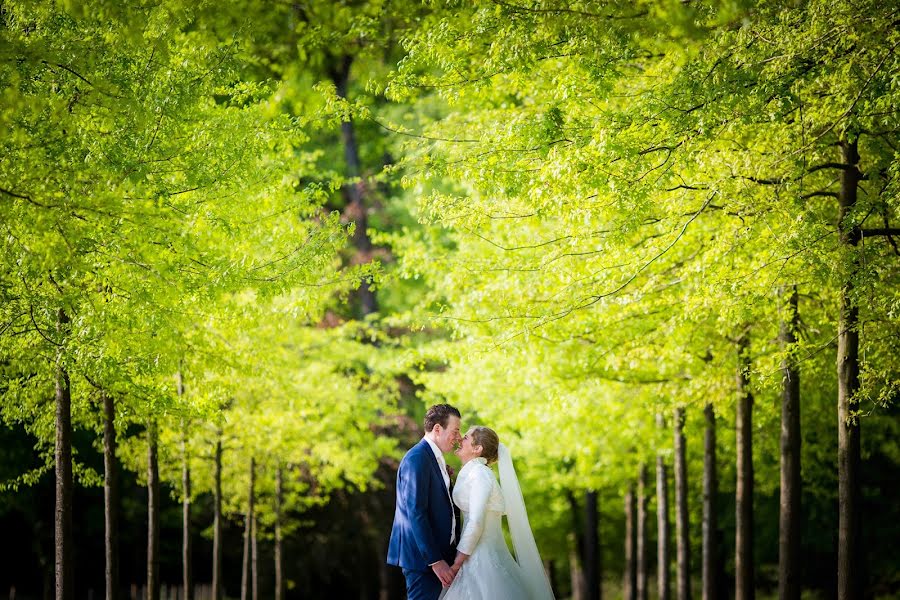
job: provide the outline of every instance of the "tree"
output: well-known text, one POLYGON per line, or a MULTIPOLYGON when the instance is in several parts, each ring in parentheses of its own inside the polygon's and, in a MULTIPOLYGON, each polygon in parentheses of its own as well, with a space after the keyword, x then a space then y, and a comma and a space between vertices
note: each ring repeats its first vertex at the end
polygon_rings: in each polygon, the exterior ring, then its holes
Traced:
POLYGON ((800 559, 801 490, 802 486, 800 454, 802 440, 800 429, 800 374, 796 359, 791 353, 793 345, 797 343, 799 321, 797 288, 793 285, 784 308, 787 312, 781 323, 779 338, 786 354, 782 360, 782 400, 781 451, 779 539, 779 597, 786 599, 798 600, 800 596, 800 584, 799 579, 800 559))
POLYGON ((704 409, 704 415, 706 422, 704 445, 703 505, 702 530, 703 541, 702 546, 702 599, 707 600, 714 600, 717 596, 717 587, 716 582, 718 571, 717 563, 718 549, 718 530, 716 505, 718 493, 718 486, 716 456, 716 416, 712 404, 707 404, 704 409))
POLYGON ((168 346, 164 335, 153 348, 133 333, 138 323, 165 334, 187 299, 204 303, 224 292, 252 286, 273 290, 288 283, 285 274, 301 278, 320 273, 322 257, 332 252, 343 229, 336 219, 302 220, 319 207, 311 195, 298 204, 293 185, 281 175, 303 161, 293 150, 301 137, 289 119, 269 118, 263 101, 268 89, 233 78, 240 45, 218 39, 207 30, 190 30, 196 13, 175 2, 151 7, 93 7, 90 17, 75 6, 64 9, 17 4, 4 5, 4 57, 2 74, 11 109, 4 113, 4 155, 16 158, 3 164, 0 179, 4 199, 4 228, 11 242, 3 249, 11 326, 23 329, 23 337, 4 339, 4 347, 21 366, 27 383, 36 393, 46 381, 32 377, 34 370, 50 373, 50 364, 36 365, 26 357, 34 344, 42 357, 52 351, 57 392, 58 541, 57 546, 58 598, 71 598, 71 414, 83 394, 72 389, 87 377, 102 387, 144 386, 152 369, 133 358, 168 346), (98 374, 88 364, 111 349, 131 358, 122 367, 98 374), (264 221, 288 206, 295 217, 273 229, 264 221), (246 194, 254 200, 251 211, 225 199, 234 194, 246 194), (226 243, 230 227, 241 221, 243 234, 239 243, 226 243), (267 248, 248 264, 248 248, 259 249, 264 239, 267 248), (174 61, 191 68, 170 69, 174 61), (297 232, 308 239, 297 246, 297 232), (132 338, 115 340, 125 330, 132 338))
MULTIPOLYGON (((715 314, 719 326, 734 330, 771 314, 775 288, 801 281, 831 296, 844 289, 844 318, 830 320, 844 341, 840 421, 848 436, 841 447, 846 549, 853 546, 856 453, 853 410, 855 346, 857 284, 865 280, 870 301, 886 292, 861 271, 858 223, 877 214, 886 227, 870 228, 876 242, 866 251, 869 268, 894 273, 880 236, 893 233, 896 205, 889 146, 896 135, 896 111, 885 103, 894 61, 891 9, 867 5, 865 23, 853 19, 860 7, 837 3, 808 2, 789 8, 773 4, 746 9, 706 5, 635 12, 613 4, 604 12, 575 7, 474 4, 469 10, 439 13, 409 41, 410 54, 389 89, 396 99, 409 99, 431 89, 447 101, 442 113, 408 134, 420 136, 415 193, 423 221, 439 230, 424 240, 439 258, 416 272, 432 279, 438 322, 448 323, 461 337, 495 348, 516 344, 522 354, 563 355, 567 348, 571 364, 591 366, 567 369, 568 378, 642 381, 683 376, 697 395, 704 388, 721 394, 725 364, 721 341, 702 335, 715 327, 691 310, 715 314), (872 166, 863 175, 853 145, 858 132, 868 144, 872 166), (854 200, 862 176, 872 177, 869 209, 860 211, 854 200), (682 344, 660 345, 650 334, 673 336, 677 330, 682 344), (855 80, 840 77, 838 65, 867 76, 855 80), (842 176, 846 193, 835 191, 834 172, 842 176), (694 357, 711 354, 713 361, 703 368, 694 357), (864 31, 869 45, 848 44, 864 31), (822 200, 842 196, 843 210, 822 200), (845 149, 836 163, 832 153, 837 142, 845 149), (842 35, 839 52, 825 42, 842 35), (493 31, 490 44, 478 35, 481 30, 493 31), (650 345, 657 364, 639 363, 649 355, 650 345), (656 319, 654 310, 680 317, 656 319), (628 317, 639 314, 644 322, 636 326, 628 317), (466 183, 448 187, 447 179, 466 183)), ((893 387, 883 376, 894 368, 871 369, 868 399, 891 397, 893 387)), ((739 578, 744 595, 754 583, 745 527, 739 578)), ((892 345, 878 334, 870 346, 876 356, 892 345)), ((775 321, 754 336, 765 341, 775 321)), ((849 561, 842 580, 855 581, 849 561)), ((398 240, 396 248, 406 251, 415 244, 398 240)), ((550 375, 544 379, 549 390, 558 383, 550 375)), ((752 456, 745 450, 741 463, 747 468, 752 456)), ((885 320, 874 306, 869 318, 885 320)), ((740 505, 750 509, 752 492, 740 505)), ((847 550, 841 561, 860 554, 847 550)))
POLYGON ((753 431, 752 420, 753 396, 749 389, 749 377, 750 365, 748 332, 742 332, 737 340, 738 366, 736 391, 738 395, 737 406, 736 439, 737 446, 736 521, 735 579, 736 597, 740 600, 752 600, 755 596, 754 565, 754 512, 753 508, 754 490, 753 454, 752 447, 753 431))

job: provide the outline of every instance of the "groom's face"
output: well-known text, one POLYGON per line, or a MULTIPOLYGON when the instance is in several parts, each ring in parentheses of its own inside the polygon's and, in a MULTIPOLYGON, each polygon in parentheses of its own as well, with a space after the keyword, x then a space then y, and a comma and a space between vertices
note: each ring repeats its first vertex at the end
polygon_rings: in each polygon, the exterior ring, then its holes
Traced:
POLYGON ((439 423, 434 426, 435 442, 439 449, 444 453, 451 452, 457 444, 461 441, 460 430, 460 426, 461 422, 460 418, 450 414, 448 418, 447 427, 442 427, 439 423))

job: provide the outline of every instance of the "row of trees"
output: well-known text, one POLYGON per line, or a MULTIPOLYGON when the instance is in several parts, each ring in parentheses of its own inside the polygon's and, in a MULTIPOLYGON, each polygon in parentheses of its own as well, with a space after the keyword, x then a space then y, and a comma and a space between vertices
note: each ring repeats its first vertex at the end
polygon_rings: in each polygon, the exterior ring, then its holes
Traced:
MULTIPOLYGON (((380 458, 393 454, 395 442, 376 433, 396 399, 389 365, 379 372, 370 333, 329 313, 374 272, 368 260, 345 260, 347 240, 367 233, 327 204, 337 189, 357 190, 354 169, 326 169, 318 164, 322 154, 311 142, 317 131, 313 114, 297 115, 278 103, 279 93, 296 102, 291 86, 265 80, 257 43, 272 19, 250 29, 241 5, 214 9, 177 1, 123 6, 116 2, 61 6, 13 2, 0 8, 1 74, 4 91, 0 171, 3 218, 0 336, 3 423, 23 428, 36 442, 40 462, 2 484, 7 493, 38 482, 49 469, 55 473, 55 597, 73 598, 76 563, 72 519, 84 512, 72 502, 75 481, 105 489, 106 598, 119 598, 123 587, 118 577, 121 468, 135 472, 147 491, 147 594, 160 598, 160 509, 167 489, 183 503, 183 587, 189 599, 195 577, 212 583, 212 597, 222 599, 222 534, 225 518, 243 515, 246 525, 241 597, 257 597, 257 538, 262 535, 274 537, 276 597, 283 597, 282 540, 298 526, 298 517, 342 488, 366 489, 380 458), (212 571, 191 565, 194 501, 212 496, 212 571), (73 432, 90 431, 104 459, 102 476, 73 453, 73 432)), ((338 113, 321 101, 314 117, 331 121, 338 113)))
MULTIPOLYGON (((834 584, 839 598, 862 598, 866 552, 861 544, 862 456, 881 447, 898 389, 897 252, 897 14, 894 6, 816 1, 796 4, 538 3, 449 3, 406 41, 407 57, 386 88, 390 97, 428 107, 438 95, 447 104, 437 118, 421 117, 411 134, 411 188, 429 235, 393 240, 407 274, 422 274, 432 285, 431 306, 460 340, 421 350, 450 366, 445 372, 420 375, 426 388, 444 393, 514 440, 516 450, 529 457, 533 496, 583 489, 592 530, 598 490, 633 499, 633 486, 643 490, 637 509, 626 499, 628 519, 626 597, 647 597, 646 469, 656 461, 660 486, 660 596, 668 598, 666 470, 674 460, 678 599, 691 597, 688 498, 702 498, 702 597, 722 596, 716 572, 726 559, 718 539, 722 480, 736 502, 726 521, 732 541, 735 597, 752 598, 759 583, 756 499, 780 494, 777 580, 781 597, 798 598, 804 581, 801 547, 816 548, 801 496, 817 510, 835 500, 837 528, 834 584), (689 467, 681 426, 686 414, 705 418, 705 435, 696 429, 694 456, 703 466, 689 467), (675 426, 674 439, 663 441, 654 431, 660 413, 675 426), (715 422, 723 418, 734 424, 726 438, 715 422), (870 444, 861 435, 861 423, 872 422, 870 444), (702 489, 687 478, 703 470, 702 489)), ((557 501, 545 515, 548 528, 564 523, 573 505, 557 501)), ((585 571, 594 574, 594 551, 584 553, 585 571)), ((585 594, 594 598, 600 589, 592 574, 585 594)))

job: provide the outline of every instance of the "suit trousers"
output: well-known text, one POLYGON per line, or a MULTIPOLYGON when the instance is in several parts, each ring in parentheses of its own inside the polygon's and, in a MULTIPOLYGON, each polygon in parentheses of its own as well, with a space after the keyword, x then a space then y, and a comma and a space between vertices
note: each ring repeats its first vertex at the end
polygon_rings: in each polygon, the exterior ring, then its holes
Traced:
POLYGON ((406 581, 407 593, 407 600, 437 600, 442 590, 442 584, 430 567, 425 571, 419 571, 407 569, 402 570, 406 581))

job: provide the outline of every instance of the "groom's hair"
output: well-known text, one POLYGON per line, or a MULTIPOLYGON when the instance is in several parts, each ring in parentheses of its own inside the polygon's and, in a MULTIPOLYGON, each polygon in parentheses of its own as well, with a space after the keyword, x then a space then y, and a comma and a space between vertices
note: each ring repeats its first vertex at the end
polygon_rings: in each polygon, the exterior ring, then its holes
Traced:
POLYGON ((432 406, 427 410, 424 421, 425 431, 430 433, 435 425, 439 424, 446 429, 449 418, 452 415, 461 419, 461 414, 456 408, 448 404, 437 404, 432 406))

